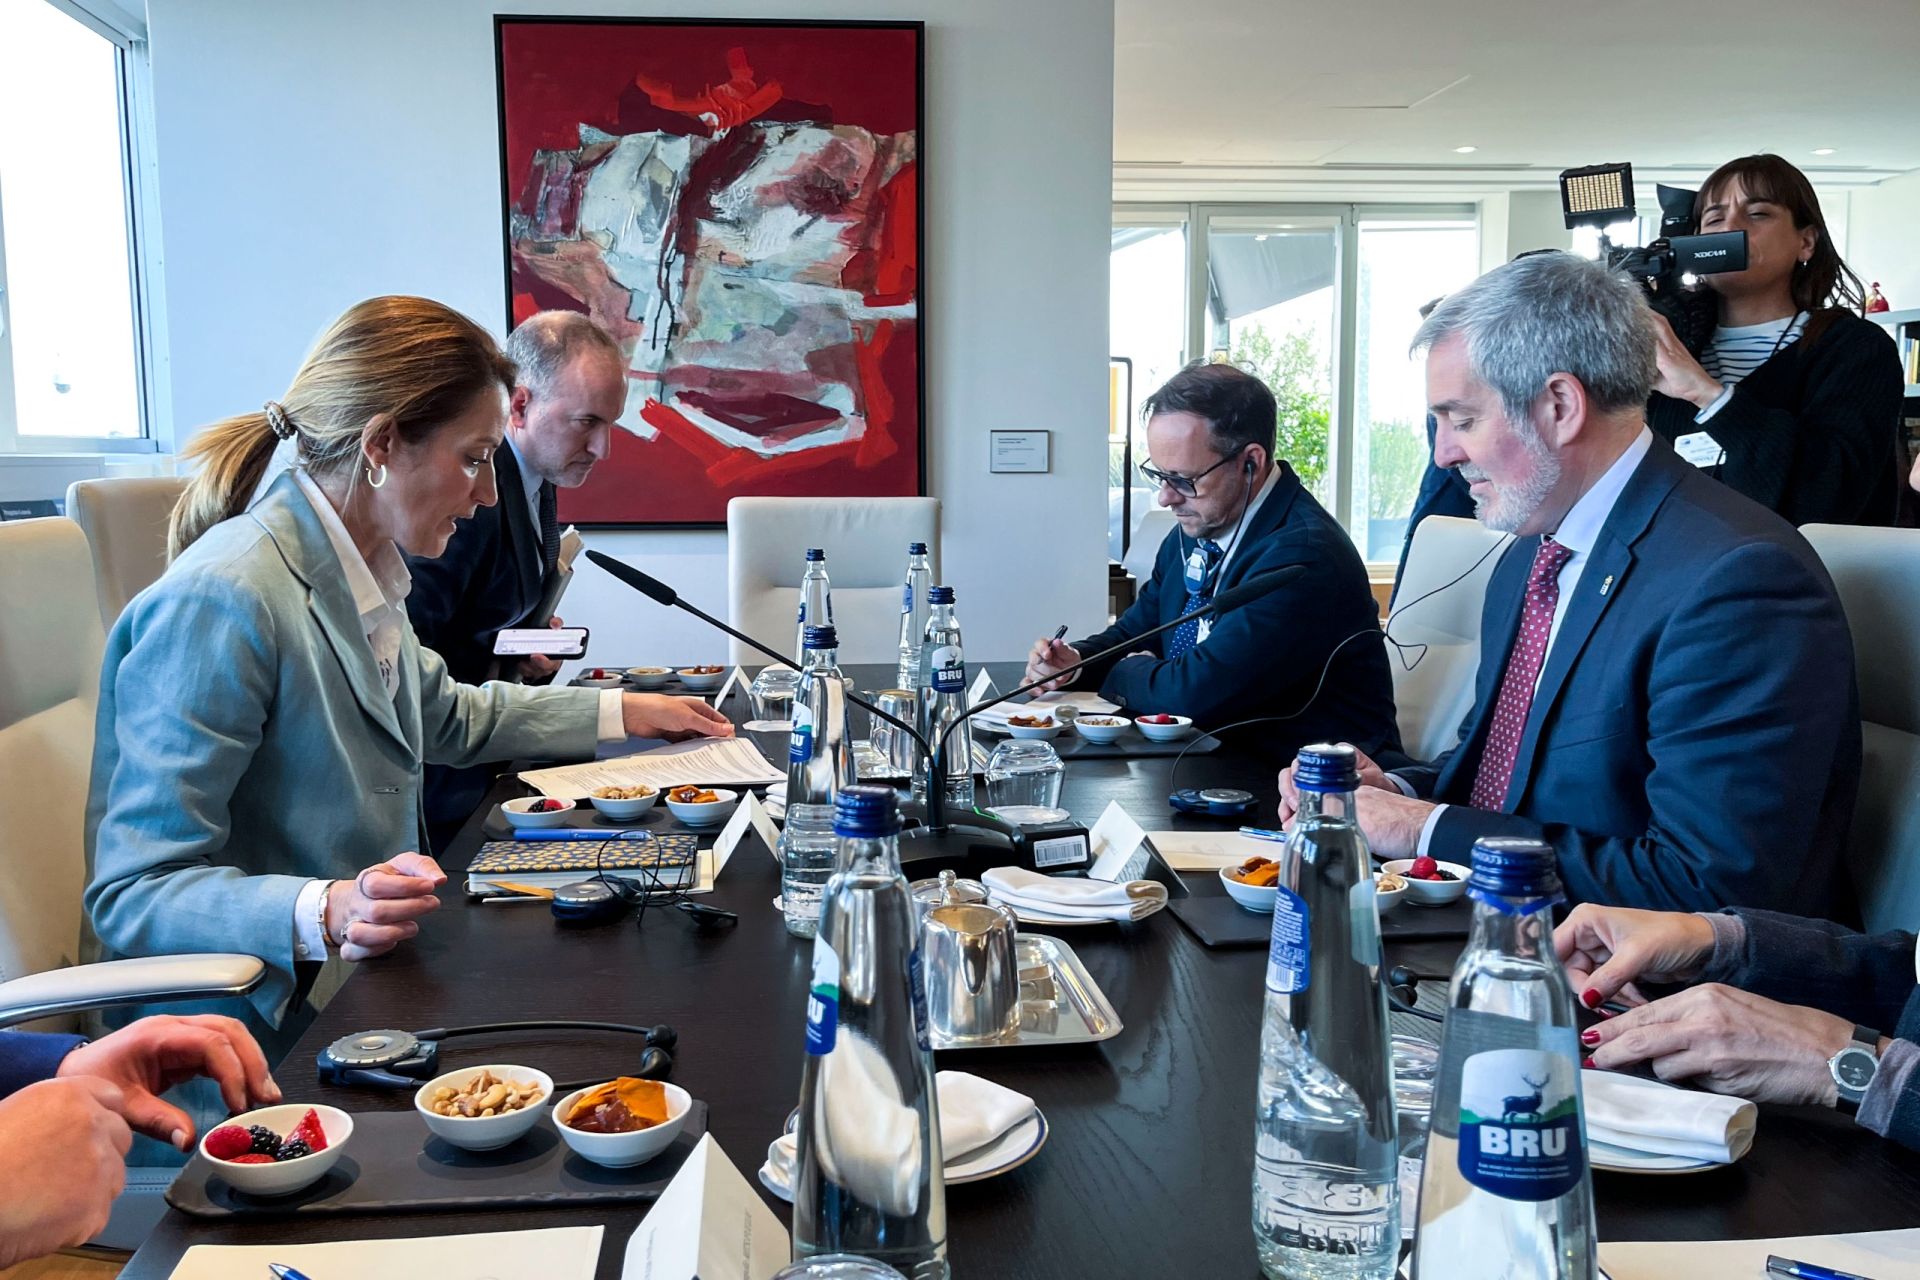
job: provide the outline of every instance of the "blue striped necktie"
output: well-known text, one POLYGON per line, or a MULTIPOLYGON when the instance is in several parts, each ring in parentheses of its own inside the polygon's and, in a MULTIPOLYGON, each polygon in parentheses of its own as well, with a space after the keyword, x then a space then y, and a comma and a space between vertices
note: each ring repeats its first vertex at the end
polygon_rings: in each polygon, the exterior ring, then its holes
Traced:
MULTIPOLYGON (((1222 546, 1210 539, 1201 539, 1186 563, 1185 578, 1187 597, 1181 612, 1186 613, 1199 607, 1213 595, 1214 571, 1222 556, 1222 546)), ((1199 618, 1183 623, 1172 632, 1166 651, 1168 659, 1181 659, 1193 650, 1199 641, 1199 618)))

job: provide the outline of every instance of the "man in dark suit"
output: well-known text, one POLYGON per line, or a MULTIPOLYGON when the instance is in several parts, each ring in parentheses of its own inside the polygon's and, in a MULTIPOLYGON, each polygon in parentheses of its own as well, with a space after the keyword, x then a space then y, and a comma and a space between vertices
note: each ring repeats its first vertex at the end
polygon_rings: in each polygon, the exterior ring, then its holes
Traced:
MULTIPOLYGON (((531 618, 560 549, 555 488, 579 486, 608 451, 625 396, 624 361, 615 340, 584 314, 550 310, 527 318, 510 336, 504 348, 519 370, 512 396, 505 442, 493 457, 498 500, 462 523, 442 555, 435 559, 408 557, 413 582, 406 610, 422 645, 439 652, 455 680, 473 685, 495 678, 536 682, 552 679, 560 663, 541 655, 512 660, 493 656, 496 633, 512 627, 559 625, 559 619, 531 618)), ((479 802, 491 780, 492 770, 426 767, 423 795, 434 845, 441 849, 479 802)))
POLYGON ((1189 716, 1205 730, 1269 715, 1278 719, 1247 736, 1288 755, 1302 743, 1339 738, 1371 751, 1398 745, 1391 681, 1364 564, 1344 531, 1306 490, 1289 465, 1272 457, 1277 406, 1270 390, 1256 378, 1228 364, 1197 365, 1178 373, 1145 402, 1150 460, 1140 468, 1178 522, 1161 546, 1153 573, 1133 605, 1112 627, 1070 645, 1042 638, 1030 654, 1027 679, 1039 679, 1195 608, 1218 592, 1283 565, 1304 564, 1306 572, 1286 586, 1217 619, 1199 620, 1141 641, 1138 651, 1096 664, 1067 682, 1097 688, 1132 714, 1169 713, 1189 716))
MULTIPOLYGON (((1642 908, 1708 910, 1734 905, 1820 914, 1847 909, 1841 859, 1853 808, 1862 747, 1850 635, 1831 581, 1810 546, 1783 520, 1689 467, 1646 427, 1642 409, 1655 372, 1652 319, 1637 289, 1598 264, 1559 252, 1515 260, 1448 298, 1421 329, 1415 345, 1428 347, 1428 391, 1438 426, 1435 460, 1467 478, 1483 524, 1515 534, 1486 590, 1476 704, 1454 749, 1429 764, 1364 761, 1357 817, 1375 852, 1388 859, 1426 854, 1464 864, 1476 837, 1519 834, 1552 842, 1573 899, 1642 908)), ((1290 812, 1291 773, 1283 778, 1283 816, 1290 812)))
POLYGON ((282 1101, 261 1049, 239 1021, 221 1016, 162 1016, 147 1017, 90 1044, 81 1036, 0 1031, 0 1188, 0 1269, 88 1241, 106 1226, 109 1212, 126 1179, 123 1161, 136 1131, 188 1152, 197 1138, 192 1117, 160 1096, 177 1083, 202 1075, 216 1081, 227 1109, 237 1112, 282 1101))

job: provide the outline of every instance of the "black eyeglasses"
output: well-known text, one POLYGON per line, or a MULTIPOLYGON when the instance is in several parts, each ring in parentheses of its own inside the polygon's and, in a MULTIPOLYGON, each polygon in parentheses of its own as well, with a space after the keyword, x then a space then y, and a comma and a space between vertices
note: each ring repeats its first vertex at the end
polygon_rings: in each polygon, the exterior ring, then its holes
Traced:
POLYGON ((1199 482, 1214 471, 1240 457, 1237 452, 1220 460, 1197 475, 1190 477, 1169 473, 1153 466, 1149 460, 1138 465, 1139 474, 1156 488, 1163 485, 1170 487, 1183 496, 1196 497, 1199 482))

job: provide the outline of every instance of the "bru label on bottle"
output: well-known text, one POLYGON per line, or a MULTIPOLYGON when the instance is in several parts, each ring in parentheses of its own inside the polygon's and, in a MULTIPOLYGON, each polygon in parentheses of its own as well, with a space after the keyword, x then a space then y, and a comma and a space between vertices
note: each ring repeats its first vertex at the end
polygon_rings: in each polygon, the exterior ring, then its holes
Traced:
POLYGON ((941 693, 958 693, 965 691, 965 665, 962 651, 956 646, 941 646, 933 651, 929 663, 934 691, 941 693))
POLYGON ((812 973, 807 1009, 806 1050, 810 1055, 823 1056, 832 1052, 836 1040, 841 968, 840 960, 830 943, 816 934, 812 960, 812 973))
POLYGON ((797 701, 793 706, 788 750, 789 762, 803 763, 810 759, 812 730, 809 708, 797 701))
POLYGON ((924 972, 921 949, 916 946, 910 954, 909 967, 910 1000, 917 1044, 924 1051, 931 1050, 924 972))
POLYGON ((1293 994, 1308 990, 1310 975, 1308 909, 1305 901, 1284 885, 1277 885, 1266 980, 1267 990, 1282 994, 1293 994))
POLYGON ((912 613, 914 602, 913 583, 909 580, 903 584, 903 592, 901 612, 903 615, 912 613))
POLYGON ((1458 1166, 1468 1183, 1505 1199, 1536 1202, 1555 1199, 1578 1186, 1586 1165, 1575 1068, 1570 1057, 1539 1049, 1511 1048, 1477 1052, 1463 1062, 1460 1087, 1458 1166))

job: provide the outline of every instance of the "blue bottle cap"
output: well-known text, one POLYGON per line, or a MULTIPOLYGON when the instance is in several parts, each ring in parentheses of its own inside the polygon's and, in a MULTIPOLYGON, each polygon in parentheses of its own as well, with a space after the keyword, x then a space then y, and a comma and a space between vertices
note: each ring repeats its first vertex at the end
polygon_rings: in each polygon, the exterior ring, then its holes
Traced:
POLYGON ((842 788, 836 799, 834 819, 834 833, 842 838, 879 838, 896 835, 901 827, 898 795, 892 788, 869 785, 855 785, 842 788))
POLYGON ((1318 792, 1342 792, 1355 790, 1358 786, 1357 753, 1353 747, 1341 744, 1320 743, 1301 747, 1296 760, 1295 783, 1299 788, 1318 792))
POLYGON ((807 548, 805 558, 807 562, 824 562, 825 558, 825 553, 823 548, 807 548))
POLYGON ((807 650, 826 649, 837 649, 837 628, 832 625, 806 625, 803 634, 803 648, 807 650))
POLYGON ((1557 854, 1551 845, 1538 839, 1519 837, 1484 837, 1476 841, 1471 850, 1471 872, 1468 885, 1469 893, 1477 900, 1512 910, 1531 911, 1563 900, 1562 884, 1557 869, 1557 854))
POLYGON ((922 555, 927 554, 927 544, 920 542, 910 543, 909 550, 910 555, 922 555))
POLYGON ((953 588, 949 586, 930 586, 928 594, 929 603, 935 605, 954 603, 955 597, 953 588))

